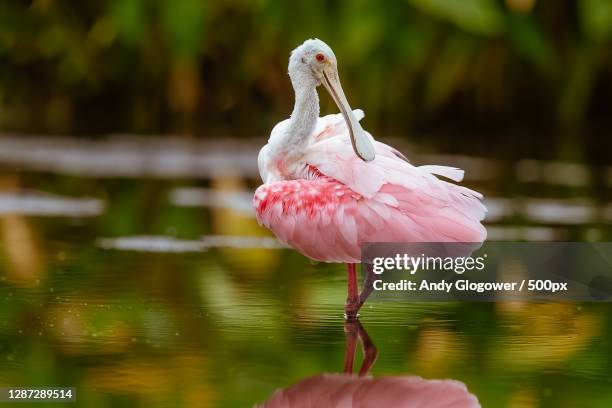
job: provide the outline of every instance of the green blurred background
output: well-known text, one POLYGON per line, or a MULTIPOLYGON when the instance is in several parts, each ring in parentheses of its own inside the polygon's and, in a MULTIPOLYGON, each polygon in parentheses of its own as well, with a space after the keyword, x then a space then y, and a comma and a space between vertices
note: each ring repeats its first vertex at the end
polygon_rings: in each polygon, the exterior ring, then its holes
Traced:
MULTIPOLYGON (((377 138, 397 146, 416 164, 447 164, 466 169, 466 185, 483 192, 489 212, 485 223, 491 240, 548 241, 610 241, 612 220, 612 114, 612 0, 494 0, 286 1, 2 0, 0 8, 0 386, 62 385, 78 387, 78 407, 245 407, 264 400, 276 390, 318 373, 341 371, 344 348, 342 309, 346 287, 344 266, 315 264, 290 249, 283 249, 254 221, 250 199, 259 183, 255 158, 274 124, 289 116, 294 96, 286 73, 289 52, 307 38, 318 37, 335 49, 344 88, 353 107, 365 109, 364 127, 377 138)), ((612 316, 610 304, 549 303, 545 304, 369 302, 361 320, 381 353, 372 375, 418 375, 428 378, 451 378, 464 382, 486 407, 612 407, 612 316)), ((322 113, 337 112, 332 100, 322 95, 322 113)))
POLYGON ((39 0, 31 2, 5 0, 0 6, 0 126, 6 131, 79 134, 88 136, 114 132, 177 133, 206 137, 267 135, 272 125, 290 113, 293 95, 285 73, 289 51, 307 38, 318 37, 329 43, 338 57, 341 74, 353 105, 367 111, 367 126, 377 134, 407 136, 413 133, 432 132, 451 146, 484 155, 513 152, 524 157, 530 155, 607 162, 612 145, 606 131, 612 122, 608 103, 612 94, 612 5, 609 0, 553 1, 523 0, 493 0, 289 1, 108 0, 100 1, 39 0))

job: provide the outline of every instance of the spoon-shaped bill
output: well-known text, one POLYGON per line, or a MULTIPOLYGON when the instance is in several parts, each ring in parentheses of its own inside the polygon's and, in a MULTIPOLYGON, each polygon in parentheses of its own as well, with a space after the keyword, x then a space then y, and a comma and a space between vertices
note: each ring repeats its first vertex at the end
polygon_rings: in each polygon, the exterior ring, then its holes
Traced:
POLYGON ((339 108, 347 124, 353 148, 356 154, 363 160, 367 162, 375 159, 375 150, 372 143, 355 117, 342 89, 337 72, 331 65, 330 68, 323 71, 323 78, 322 82, 325 87, 339 108))

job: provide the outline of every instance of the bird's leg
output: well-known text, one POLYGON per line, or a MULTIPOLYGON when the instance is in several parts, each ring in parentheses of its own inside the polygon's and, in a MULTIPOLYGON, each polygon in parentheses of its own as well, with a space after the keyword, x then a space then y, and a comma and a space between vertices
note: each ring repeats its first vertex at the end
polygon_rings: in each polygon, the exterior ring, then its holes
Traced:
POLYGON ((344 329, 346 340, 344 367, 344 374, 352 374, 356 352, 357 339, 362 344, 363 360, 358 375, 363 376, 367 374, 374 363, 378 355, 378 352, 376 347, 370 338, 367 332, 358 319, 345 320, 344 329))
POLYGON ((362 364, 359 372, 359 376, 363 376, 367 374, 372 366, 375 362, 378 355, 378 352, 376 347, 365 329, 357 319, 358 329, 358 334, 361 344, 362 344, 363 358, 362 364))
POLYGON ((345 320, 344 327, 345 336, 346 342, 345 349, 344 372, 346 374, 352 374, 353 370, 354 361, 356 352, 356 347, 358 336, 358 330, 359 321, 356 319, 351 319, 349 320, 345 320))
POLYGON ((347 263, 348 294, 347 299, 345 307, 345 318, 348 320, 353 319, 357 317, 357 313, 360 307, 360 298, 358 292, 357 276, 356 265, 355 263, 347 263))
POLYGON ((359 309, 363 305, 373 290, 373 283, 375 279, 375 275, 371 267, 364 264, 363 265, 362 269, 365 269, 366 276, 365 276, 362 290, 359 296, 359 309))

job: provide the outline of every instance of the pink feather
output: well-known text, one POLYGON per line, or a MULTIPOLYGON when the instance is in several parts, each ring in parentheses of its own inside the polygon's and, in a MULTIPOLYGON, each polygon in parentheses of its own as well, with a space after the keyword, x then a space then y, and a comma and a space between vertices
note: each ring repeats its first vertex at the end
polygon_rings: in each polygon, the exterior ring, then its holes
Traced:
MULTIPOLYGON (((360 244, 372 242, 483 242, 486 237, 486 230, 481 224, 486 212, 480 193, 438 178, 436 174, 458 182, 463 178, 463 170, 449 167, 433 165, 416 167, 400 157, 394 148, 373 140, 377 156, 372 162, 364 162, 355 155, 352 149, 347 127, 340 114, 319 118, 312 137, 312 141, 304 153, 304 171, 293 179, 269 182, 259 187, 255 193, 254 204, 258 221, 274 232, 277 237, 312 259, 328 262, 360 262, 360 244)), ((363 118, 363 111, 354 111, 357 118, 363 118)))

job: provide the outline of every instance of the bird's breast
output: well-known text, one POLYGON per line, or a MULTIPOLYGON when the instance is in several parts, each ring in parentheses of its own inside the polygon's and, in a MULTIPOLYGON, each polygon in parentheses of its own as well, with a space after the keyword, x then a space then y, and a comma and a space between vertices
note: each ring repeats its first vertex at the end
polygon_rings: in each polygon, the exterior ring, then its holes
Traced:
POLYGON ((323 176, 313 168, 308 169, 311 179, 298 179, 267 183, 259 187, 255 193, 254 200, 254 206, 259 219, 270 228, 269 221, 278 217, 297 216, 311 218, 336 211, 343 203, 360 199, 360 195, 354 192, 347 186, 333 179, 323 176))

